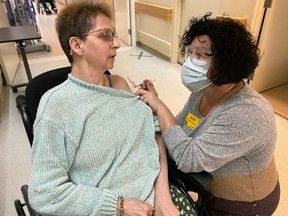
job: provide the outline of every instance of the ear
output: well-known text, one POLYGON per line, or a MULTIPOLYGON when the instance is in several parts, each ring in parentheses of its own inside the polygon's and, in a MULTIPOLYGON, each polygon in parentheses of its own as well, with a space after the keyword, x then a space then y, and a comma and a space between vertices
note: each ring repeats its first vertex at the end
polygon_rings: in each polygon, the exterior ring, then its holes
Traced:
POLYGON ((82 55, 83 51, 82 47, 81 49, 82 45, 81 47, 82 42, 79 38, 75 37, 71 37, 69 40, 70 50, 71 48, 70 53, 70 55, 74 55, 72 54, 75 53, 78 55, 82 55))

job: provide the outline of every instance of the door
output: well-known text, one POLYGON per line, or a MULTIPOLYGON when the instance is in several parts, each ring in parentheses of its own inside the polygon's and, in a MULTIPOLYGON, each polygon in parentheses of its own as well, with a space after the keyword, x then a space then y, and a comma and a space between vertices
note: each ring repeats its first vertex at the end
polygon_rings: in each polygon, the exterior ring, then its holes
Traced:
MULTIPOLYGON (((259 46, 261 53, 261 57, 258 68, 256 70, 253 79, 251 83, 252 88, 259 92, 275 87, 288 82, 288 54, 287 56, 288 45, 287 41, 288 35, 288 31, 286 27, 288 24, 287 14, 288 14, 288 0, 278 0, 272 2, 271 8, 267 9, 262 32, 261 34, 259 46)), ((264 0, 262 2, 262 7, 264 4, 264 0)))
POLYGON ((128 45, 131 45, 131 34, 130 15, 130 1, 128 0, 114 0, 114 4, 115 20, 116 32, 117 32, 119 37, 122 41, 128 45))

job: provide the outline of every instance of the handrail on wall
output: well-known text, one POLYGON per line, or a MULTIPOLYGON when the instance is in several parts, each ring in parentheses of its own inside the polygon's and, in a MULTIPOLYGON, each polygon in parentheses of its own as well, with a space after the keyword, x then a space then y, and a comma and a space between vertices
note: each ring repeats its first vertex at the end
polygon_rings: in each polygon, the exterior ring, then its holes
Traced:
POLYGON ((157 5, 140 2, 135 2, 135 12, 140 13, 142 13, 159 18, 167 21, 171 21, 172 19, 172 8, 165 7, 157 5))
POLYGON ((234 17, 222 15, 217 15, 216 17, 217 19, 224 18, 231 18, 232 20, 240 22, 241 24, 245 26, 247 22, 247 18, 245 17, 240 17, 242 18, 238 17, 234 17))

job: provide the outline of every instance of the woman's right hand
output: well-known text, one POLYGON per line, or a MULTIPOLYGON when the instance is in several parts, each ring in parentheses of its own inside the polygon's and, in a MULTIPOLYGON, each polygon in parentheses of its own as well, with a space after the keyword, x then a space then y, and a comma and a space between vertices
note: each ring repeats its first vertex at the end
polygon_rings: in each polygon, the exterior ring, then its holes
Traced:
POLYGON ((153 94, 157 97, 158 97, 158 94, 154 86, 152 81, 147 79, 145 79, 142 83, 142 85, 143 89, 153 94))
POLYGON ((155 90, 154 86, 151 81, 147 80, 144 80, 142 84, 143 87, 138 89, 136 93, 134 94, 137 96, 139 96, 140 100, 141 100, 148 105, 149 105, 154 112, 157 113, 158 108, 164 103, 158 98, 158 95, 156 89, 155 90))
MULTIPOLYGON (((124 212, 123 212, 125 216, 153 216, 154 212, 154 208, 148 203, 142 200, 136 199, 124 199, 123 208, 124 206, 124 212)), ((119 216, 120 215, 120 211, 117 215, 119 216)))
POLYGON ((164 132, 166 129, 171 127, 177 125, 177 122, 171 111, 169 109, 158 97, 158 94, 151 81, 145 80, 144 80, 143 84, 142 82, 143 88, 139 88, 135 94, 135 95, 140 97, 138 98, 151 107, 152 111, 158 116, 158 120, 160 125, 161 132, 164 132))

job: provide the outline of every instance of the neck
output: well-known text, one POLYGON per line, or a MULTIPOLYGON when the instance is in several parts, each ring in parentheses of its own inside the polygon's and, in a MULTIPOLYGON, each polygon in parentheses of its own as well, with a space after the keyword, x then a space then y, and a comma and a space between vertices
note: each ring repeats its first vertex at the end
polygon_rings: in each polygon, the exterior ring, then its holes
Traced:
POLYGON ((96 70, 91 70, 93 71, 77 68, 72 67, 72 69, 71 74, 75 77, 85 82, 96 85, 103 86, 109 86, 109 82, 105 74, 104 75, 105 71, 101 72, 97 72, 96 70))
POLYGON ((212 85, 207 88, 203 91, 204 95, 200 104, 200 111, 203 116, 206 116, 215 107, 225 100, 233 95, 243 87, 244 85, 243 81, 239 81, 241 82, 228 84, 218 86, 212 85))
POLYGON ((240 84, 242 82, 237 82, 239 83, 232 83, 219 86, 212 85, 210 89, 207 89, 206 93, 205 91, 204 94, 205 96, 210 103, 214 103, 218 101, 220 102, 224 100, 228 97, 232 95, 240 84))

